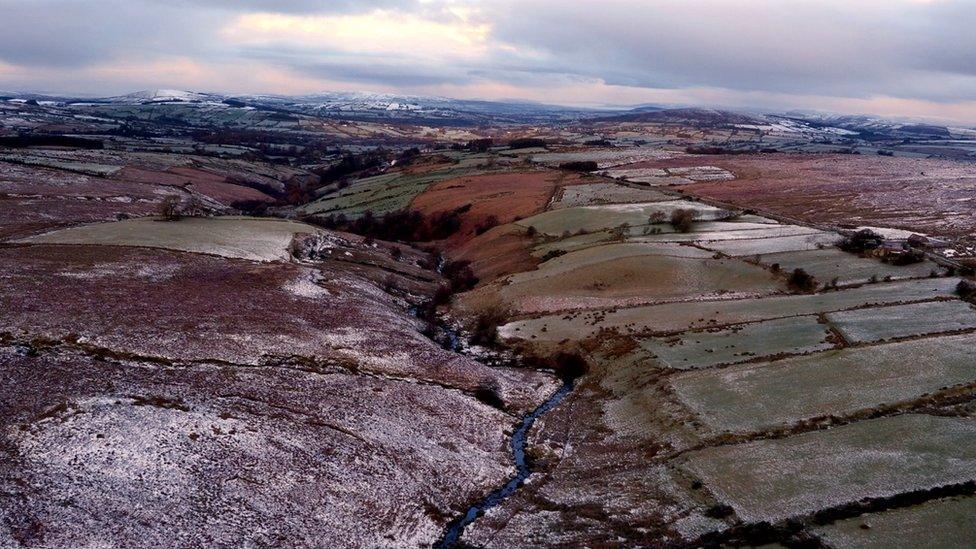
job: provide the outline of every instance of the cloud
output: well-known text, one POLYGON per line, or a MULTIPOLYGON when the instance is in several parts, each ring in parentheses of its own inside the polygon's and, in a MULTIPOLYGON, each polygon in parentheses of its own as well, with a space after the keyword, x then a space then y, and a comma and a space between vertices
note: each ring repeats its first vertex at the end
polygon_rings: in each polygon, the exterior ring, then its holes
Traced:
POLYGON ((277 93, 360 87, 404 93, 438 93, 468 97, 517 98, 569 103, 666 101, 690 104, 710 102, 817 108, 878 109, 976 118, 965 113, 976 97, 976 34, 969 29, 976 18, 976 2, 965 0, 585 0, 179 0, 0 0, 0 85, 12 87, 98 93, 128 91, 143 86, 204 88, 277 93), (131 76, 111 71, 112 67, 126 67, 131 76))

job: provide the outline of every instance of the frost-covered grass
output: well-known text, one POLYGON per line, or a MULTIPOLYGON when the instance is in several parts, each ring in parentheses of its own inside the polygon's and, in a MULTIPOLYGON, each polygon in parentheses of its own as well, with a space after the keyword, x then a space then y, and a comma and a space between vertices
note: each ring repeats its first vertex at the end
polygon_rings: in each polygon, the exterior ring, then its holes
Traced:
POLYGON ((946 387, 976 381, 976 334, 961 335, 831 351, 772 362, 735 366, 723 369, 696 371, 674 377, 671 383, 680 400, 712 428, 722 431, 748 432, 790 424, 824 415, 844 415, 882 405, 913 400, 946 387))
POLYGON ((976 479, 976 422, 969 419, 913 415, 904 416, 865 421, 824 431, 818 431, 781 439, 709 448, 687 454, 682 460, 681 467, 702 480, 721 502, 730 505, 745 522, 776 521, 871 497, 886 497, 913 490, 924 489, 976 479))
MULTIPOLYGON (((816 250, 820 248, 833 245, 840 238, 837 234, 817 231, 806 229, 806 234, 786 236, 774 236, 770 237, 763 234, 757 234, 757 238, 747 238, 723 239, 702 244, 703 247, 733 256, 749 256, 794 251, 816 250)), ((766 231, 762 233, 775 234, 766 231)))
POLYGON ((17 242, 32 244, 86 244, 149 247, 208 254, 259 261, 287 260, 289 256, 288 247, 296 234, 305 233, 311 234, 319 232, 315 227, 302 223, 277 219, 234 217, 186 218, 176 221, 160 221, 155 218, 142 218, 68 228, 24 239, 17 242))
POLYGON ((941 273, 945 271, 935 263, 928 261, 905 266, 890 265, 873 258, 863 258, 832 248, 803 251, 770 253, 761 256, 760 261, 766 265, 778 264, 785 271, 791 271, 797 268, 801 268, 814 277, 821 284, 827 284, 836 279, 840 285, 865 283, 874 278, 880 281, 886 277, 896 280, 929 276, 932 272, 941 273))
POLYGON ((816 315, 796 318, 780 319, 750 324, 731 326, 724 329, 688 332, 672 337, 646 339, 640 342, 641 347, 666 367, 678 369, 694 369, 705 368, 721 364, 732 364, 784 353, 796 354, 829 349, 833 346, 825 340, 829 332, 826 326, 819 323, 816 315))
POLYGON ((572 207, 617 203, 653 202, 673 200, 674 196, 651 189, 634 188, 614 183, 593 183, 589 184, 568 186, 563 191, 561 196, 553 205, 553 209, 572 207))
POLYGON ((506 337, 536 338, 548 341, 559 341, 566 338, 586 338, 603 328, 637 332, 681 332, 689 329, 757 321, 857 308, 862 306, 924 301, 953 296, 958 279, 950 278, 938 278, 875 284, 851 289, 810 295, 774 296, 757 299, 672 303, 634 307, 609 311, 601 310, 559 315, 550 315, 513 322, 501 328, 501 333, 506 337))
POLYGON ((557 236, 565 233, 592 232, 610 229, 626 224, 631 226, 648 225, 651 214, 661 214, 665 222, 674 210, 685 209, 694 211, 701 221, 713 221, 727 218, 730 214, 726 210, 695 202, 683 200, 672 200, 653 203, 619 204, 567 208, 548 211, 518 222, 519 225, 526 227, 533 226, 542 234, 557 236))
POLYGON ((960 301, 946 301, 838 312, 827 315, 831 323, 838 328, 847 340, 853 342, 870 342, 911 336, 941 333, 976 328, 976 311, 970 304, 960 301))
POLYGON ((930 501, 916 506, 873 513, 839 521, 829 525, 814 527, 813 532, 831 547, 854 547, 868 549, 887 549, 893 547, 946 548, 971 546, 976 536, 976 497, 969 496, 930 501))

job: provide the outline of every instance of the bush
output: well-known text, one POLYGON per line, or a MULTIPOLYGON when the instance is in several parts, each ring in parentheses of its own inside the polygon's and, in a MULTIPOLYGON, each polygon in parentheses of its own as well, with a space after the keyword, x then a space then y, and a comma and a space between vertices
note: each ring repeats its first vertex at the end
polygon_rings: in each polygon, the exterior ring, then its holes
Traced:
POLYGON ((475 234, 480 236, 486 232, 499 225, 500 222, 497 216, 491 215, 478 224, 475 229, 475 234))
POLYGON ((493 381, 489 381, 483 383, 477 387, 474 393, 475 398, 487 405, 503 411, 506 405, 501 395, 501 389, 497 382, 493 381))
POLYGON ((541 258, 541 262, 545 262, 551 259, 553 259, 567 254, 567 251, 560 249, 553 249, 545 253, 541 258))
POLYGON ((551 355, 542 355, 530 352, 525 354, 523 360, 527 366, 539 369, 547 369, 552 370, 565 381, 572 381, 584 375, 588 370, 588 363, 581 353, 574 351, 563 350, 551 355))
POLYGON ((486 346, 495 344, 497 342, 498 328, 507 322, 507 320, 511 315, 510 309, 500 301, 494 301, 484 304, 475 311, 474 319, 470 326, 471 335, 470 340, 471 344, 486 346))
POLYGON ((816 281, 814 277, 809 274, 802 268, 796 268, 789 276, 787 281, 790 287, 803 291, 813 291, 816 287, 816 281))
POLYGON ((956 293, 962 298, 966 300, 976 300, 976 283, 968 280, 961 280, 956 287, 956 293))
POLYGON ((670 222, 677 232, 686 233, 691 231, 693 227, 693 224, 698 214, 694 210, 688 209, 677 209, 672 212, 670 218, 670 222))
POLYGON ((535 226, 529 226, 526 231, 526 235, 530 237, 535 237, 538 233, 538 231, 535 226))
POLYGON ((479 280, 474 274, 470 266, 470 262, 465 260, 451 261, 445 262, 441 268, 441 273, 450 283, 451 290, 455 293, 466 291, 475 287, 479 280))

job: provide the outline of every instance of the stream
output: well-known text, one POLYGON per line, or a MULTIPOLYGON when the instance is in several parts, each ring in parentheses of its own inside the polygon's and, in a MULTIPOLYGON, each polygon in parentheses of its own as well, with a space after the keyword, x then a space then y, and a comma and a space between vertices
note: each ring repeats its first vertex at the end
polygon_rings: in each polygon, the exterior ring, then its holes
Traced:
POLYGON ((559 404, 573 389, 573 381, 566 381, 550 398, 523 418, 519 426, 513 434, 510 444, 510 449, 513 456, 517 472, 505 485, 492 492, 478 502, 471 506, 463 516, 449 524, 445 535, 434 547, 438 549, 448 549, 454 547, 459 541, 466 527, 472 523, 487 510, 500 504, 516 492, 526 479, 533 473, 525 454, 527 443, 528 434, 536 420, 559 404))
MULTIPOLYGON (((488 510, 499 505, 512 496, 533 472, 526 453, 528 435, 536 420, 559 404, 574 388, 573 379, 566 379, 561 387, 543 403, 522 418, 511 439, 509 446, 516 469, 516 474, 501 487, 493 491, 468 508, 464 515, 449 524, 441 540, 433 546, 437 549, 450 549, 458 544, 465 528, 488 510)), ((459 353, 464 353, 465 349, 461 332, 443 322, 437 322, 436 328, 438 332, 430 338, 446 349, 459 353)), ((410 306, 410 314, 419 318, 419 308, 410 306)), ((501 364, 510 362, 512 357, 496 361, 501 364)), ((485 363, 483 359, 471 357, 485 363)))

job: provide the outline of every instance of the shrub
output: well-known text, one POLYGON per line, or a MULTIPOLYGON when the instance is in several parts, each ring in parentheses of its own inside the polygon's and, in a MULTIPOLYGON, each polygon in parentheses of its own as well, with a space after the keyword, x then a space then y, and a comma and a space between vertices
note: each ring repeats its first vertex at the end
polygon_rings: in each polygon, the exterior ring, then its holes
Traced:
POLYGON ((694 210, 681 208, 683 209, 677 209, 672 212, 670 218, 670 222, 677 232, 686 233, 691 231, 693 227, 693 224, 698 214, 694 210))
POLYGON ((956 292, 961 298, 972 301, 972 300, 976 300, 976 283, 968 280, 961 280, 956 287, 956 292))
POLYGON ((482 305, 475 311, 474 318, 469 328, 471 332, 470 343, 483 346, 492 345, 497 342, 498 331, 498 327, 504 324, 511 315, 510 309, 500 301, 492 301, 482 305))
POLYGON ((500 410, 504 410, 505 404, 501 394, 501 389, 497 382, 493 381, 488 381, 481 384, 475 389, 474 394, 475 398, 487 405, 500 410))
POLYGON ((392 259, 399 261, 402 258, 403 254, 402 249, 399 247, 395 246, 390 249, 390 254, 392 259))
POLYGON ((448 261, 443 264, 441 268, 441 274, 448 279, 452 291, 457 293, 469 290, 475 287, 479 280, 474 274, 470 266, 470 261, 462 260, 458 261, 448 261))
POLYGON ((813 291, 816 287, 816 281, 814 277, 809 274, 802 268, 796 268, 789 276, 787 281, 790 286, 801 291, 813 291))
POLYGON ((497 216, 491 215, 478 224, 475 230, 475 235, 481 235, 495 227, 499 225, 500 222, 497 216))
POLYGON ((535 226, 529 226, 526 231, 526 235, 530 237, 535 237, 538 233, 538 231, 535 226))
POLYGON ((541 258, 541 262, 545 262, 552 259, 565 255, 567 251, 560 249, 553 249, 545 253, 541 258))

